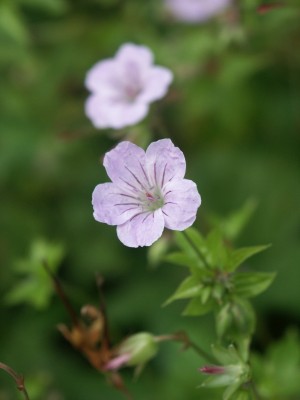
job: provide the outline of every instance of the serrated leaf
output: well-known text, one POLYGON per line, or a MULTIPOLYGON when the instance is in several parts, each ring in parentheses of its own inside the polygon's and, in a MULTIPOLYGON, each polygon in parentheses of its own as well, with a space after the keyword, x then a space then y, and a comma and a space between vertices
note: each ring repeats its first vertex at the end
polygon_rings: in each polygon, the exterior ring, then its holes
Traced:
POLYGON ((235 273, 231 278, 231 282, 233 285, 233 289, 234 294, 238 295, 238 296, 246 298, 253 297, 258 295, 264 291, 270 286, 274 279, 277 273, 252 272, 242 272, 240 273, 235 273))
POLYGON ((203 285, 199 280, 192 276, 190 276, 184 280, 177 289, 175 293, 162 305, 165 306, 171 303, 176 300, 181 299, 193 298, 194 297, 199 296, 203 288, 203 285))
POLYGON ((204 315, 211 311, 214 307, 214 303, 212 301, 206 302, 208 303, 203 304, 201 298, 197 298, 199 297, 192 299, 184 310, 182 314, 182 315, 187 316, 197 316, 204 315))
POLYGON ((232 272, 238 267, 245 261, 252 256, 265 250, 270 247, 270 244, 266 245, 264 245, 248 247, 241 248, 233 251, 229 253, 229 258, 226 270, 228 272, 232 272))

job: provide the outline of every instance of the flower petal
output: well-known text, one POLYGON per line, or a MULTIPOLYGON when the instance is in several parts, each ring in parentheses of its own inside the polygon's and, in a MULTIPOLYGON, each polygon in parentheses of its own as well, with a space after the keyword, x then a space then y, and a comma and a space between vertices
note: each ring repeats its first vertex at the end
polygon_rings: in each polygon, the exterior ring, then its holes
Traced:
POLYGON ((182 231, 192 225, 196 218, 197 210, 201 203, 201 198, 198 192, 196 184, 190 180, 185 179, 181 180, 173 181, 167 184, 164 189, 165 203, 162 209, 165 221, 165 226, 170 229, 182 231))
POLYGON ((140 45, 136 45, 131 43, 127 43, 122 45, 116 54, 115 59, 122 63, 127 64, 133 63, 143 68, 148 68, 153 62, 153 55, 149 48, 140 45))
POLYGON ((138 94, 137 101, 146 102, 151 102, 159 99, 163 97, 167 92, 169 86, 173 79, 173 74, 169 69, 162 67, 156 67, 151 68, 148 73, 144 78, 144 86, 143 90, 139 96, 138 94))
POLYGON ((95 127, 102 128, 109 128, 120 129, 126 126, 133 125, 142 120, 147 115, 148 109, 148 105, 141 103, 134 102, 130 103, 116 97, 115 100, 105 98, 102 96, 97 94, 93 94, 86 100, 85 109, 86 115, 91 119, 95 127))
POLYGON ((111 359, 105 366, 104 369, 107 370, 117 370, 121 368, 123 366, 130 360, 131 356, 129 353, 125 353, 127 354, 122 354, 116 357, 111 359))
POLYGON ((111 225, 117 225, 122 224, 127 221, 139 212, 140 212, 139 203, 136 199, 122 192, 120 188, 116 185, 112 183, 106 183, 97 185, 93 192, 92 198, 92 202, 94 210, 94 217, 97 221, 105 223, 111 225))
POLYGON ((192 23, 204 21, 223 11, 230 4, 232 0, 174 0, 165 0, 166 6, 175 17, 179 20, 192 23))
POLYGON ((85 82, 86 87, 92 92, 105 96, 116 96, 119 92, 118 67, 114 59, 108 59, 99 62, 94 65, 87 73, 86 77, 85 82))
POLYGON ((170 139, 164 139, 157 141, 150 144, 146 152, 146 164, 149 177, 151 179, 152 185, 162 188, 168 182, 174 179, 183 178, 185 174, 186 166, 185 158, 182 152, 179 148, 174 146, 174 145, 170 139))
POLYGON ((107 173, 111 180, 119 186, 122 187, 125 192, 134 195, 138 195, 142 192, 145 193, 149 184, 145 169, 145 153, 143 149, 128 141, 125 141, 120 143, 112 150, 105 155, 103 164, 106 169, 107 173))
POLYGON ((164 220, 161 209, 151 212, 146 212, 138 214, 125 223, 117 227, 117 233, 118 237, 122 243, 129 247, 149 246, 159 238, 162 234, 164 227, 164 220))

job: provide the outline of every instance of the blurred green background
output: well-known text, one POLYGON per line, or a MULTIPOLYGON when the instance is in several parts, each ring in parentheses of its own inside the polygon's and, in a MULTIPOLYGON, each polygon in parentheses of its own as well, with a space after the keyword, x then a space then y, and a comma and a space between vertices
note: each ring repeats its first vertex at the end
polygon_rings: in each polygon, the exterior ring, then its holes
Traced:
MULTIPOLYGON (((25 375, 31 400, 71 400, 122 399, 121 395, 108 387, 105 381, 56 331, 57 322, 70 322, 67 315, 45 276, 40 276, 39 255, 47 255, 59 269, 58 273, 77 310, 85 303, 97 304, 98 298, 95 282, 96 271, 105 276, 105 293, 112 336, 115 342, 127 335, 140 331, 150 331, 157 334, 186 329, 193 339, 208 349, 215 337, 211 316, 200 319, 179 317, 184 303, 160 308, 184 276, 184 270, 162 262, 155 265, 153 250, 125 248, 118 240, 114 228, 94 222, 92 214, 91 193, 96 185, 107 180, 101 157, 121 139, 128 138, 142 145, 167 135, 184 151, 187 161, 187 177, 197 182, 203 201, 195 226, 203 232, 207 232, 211 215, 227 216, 253 198, 258 207, 238 240, 238 246, 272 243, 272 248, 250 261, 251 267, 258 271, 278 271, 277 279, 269 290, 255 301, 258 317, 258 328, 253 347, 262 352, 292 326, 299 327, 300 315, 300 56, 300 8, 296 1, 286 1, 284 6, 260 14, 257 9, 263 2, 256 0, 236 1, 237 9, 201 25, 188 25, 172 20, 159 0, 0 0, 0 188, 1 192, 0 237, 0 359, 25 375), (84 87, 85 72, 100 59, 111 57, 124 42, 144 44, 153 50, 157 64, 170 68, 176 77, 167 97, 152 106, 150 116, 139 125, 119 132, 95 130, 84 114, 84 102, 88 94, 84 87)), ((125 380, 137 400, 221 399, 219 395, 196 388, 202 381, 197 369, 205 362, 191 351, 181 352, 179 345, 168 343, 163 345, 158 357, 148 365, 138 381, 132 381, 132 371, 124 370, 125 380)), ((11 378, 0 371, 0 400, 17 399, 18 394, 11 378)), ((165 241, 171 246, 171 236, 168 232, 165 241)))

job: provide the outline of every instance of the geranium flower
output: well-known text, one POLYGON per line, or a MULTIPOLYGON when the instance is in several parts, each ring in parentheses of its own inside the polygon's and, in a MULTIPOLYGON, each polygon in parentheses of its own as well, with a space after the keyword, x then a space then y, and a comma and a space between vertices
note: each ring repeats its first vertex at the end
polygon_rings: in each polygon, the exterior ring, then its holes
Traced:
POLYGON ((166 68, 153 65, 153 55, 149 48, 128 43, 121 46, 114 59, 107 59, 99 62, 91 68, 87 74, 85 83, 91 94, 86 101, 85 110, 87 115, 96 127, 101 128, 110 128, 119 129, 129 125, 133 125, 140 121, 147 115, 150 103, 163 97, 166 93, 173 78, 172 72, 166 68))
POLYGON ((206 21, 206 20, 223 11, 230 4, 232 0, 165 0, 166 7, 176 19, 183 21, 192 23, 206 21))
POLYGON ((117 235, 122 243, 130 247, 149 246, 161 236, 165 226, 169 229, 182 231, 192 225, 195 220, 197 210, 201 203, 201 199, 194 182, 184 178, 186 167, 184 155, 179 148, 175 147, 170 139, 163 139, 149 145, 146 152, 135 144, 125 141, 120 143, 105 155, 103 163, 107 173, 112 182, 97 185, 93 193, 92 200, 94 211, 94 217, 97 221, 117 226, 117 235))

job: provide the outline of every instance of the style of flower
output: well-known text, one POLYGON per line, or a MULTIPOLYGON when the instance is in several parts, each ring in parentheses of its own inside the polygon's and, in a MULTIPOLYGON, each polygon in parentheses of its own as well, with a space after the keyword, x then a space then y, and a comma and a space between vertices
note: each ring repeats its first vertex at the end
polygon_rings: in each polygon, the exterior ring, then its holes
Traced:
POLYGON ((108 59, 101 61, 96 64, 88 71, 85 82, 86 86, 91 92, 91 94, 86 101, 85 108, 86 115, 90 118, 95 127, 100 128, 111 128, 118 129, 135 124, 142 120, 148 113, 150 103, 163 97, 167 92, 169 86, 173 78, 172 72, 167 68, 153 65, 153 55, 150 49, 144 46, 128 43, 121 46, 113 59, 108 59))
POLYGON ((229 6, 232 0, 165 0, 165 3, 168 10, 177 20, 188 22, 190 23, 203 22, 209 19, 215 15, 221 12, 228 6, 229 6))
POLYGON ((181 150, 175 146, 170 139, 163 139, 150 144, 146 151, 131 142, 125 141, 120 143, 105 155, 103 163, 107 173, 112 182, 97 185, 93 193, 92 200, 94 212, 94 217, 97 221, 117 226, 117 235, 122 243, 130 247, 149 246, 161 236, 165 227, 169 229, 181 231, 192 225, 196 217, 197 210, 201 203, 201 199, 194 182, 184 178, 186 167, 185 159, 181 150))

